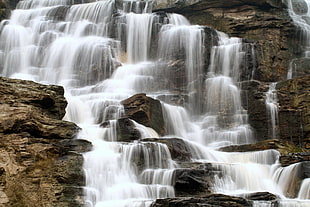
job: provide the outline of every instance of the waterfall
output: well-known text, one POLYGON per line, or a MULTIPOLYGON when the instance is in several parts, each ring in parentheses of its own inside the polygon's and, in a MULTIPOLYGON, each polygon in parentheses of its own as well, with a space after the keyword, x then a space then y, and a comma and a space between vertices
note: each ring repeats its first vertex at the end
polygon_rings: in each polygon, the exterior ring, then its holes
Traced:
POLYGON ((204 142, 208 143, 212 142, 225 141, 231 144, 244 144, 254 142, 251 128, 247 122, 247 114, 241 105, 240 91, 237 85, 241 62, 243 61, 244 56, 244 52, 242 49, 242 41, 238 38, 230 38, 225 34, 218 32, 219 45, 212 48, 208 76, 205 82, 205 90, 206 88, 205 97, 213 97, 205 103, 205 108, 206 114, 202 121, 204 127, 203 132, 206 137, 204 142))
MULTIPOLYGON (((302 45, 303 54, 304 53, 302 58, 308 59, 310 56, 310 25, 308 20, 310 15, 310 1, 308 0, 295 1, 293 0, 282 0, 287 4, 288 10, 288 12, 294 23, 297 27, 299 31, 297 32, 301 33, 298 35, 302 45)), ((297 76, 300 71, 299 72, 300 67, 299 65, 295 63, 298 62, 298 58, 294 58, 296 59, 291 60, 291 62, 288 69, 287 79, 291 79, 297 76)))
POLYGON ((300 190, 298 194, 298 198, 301 199, 310 199, 310 179, 308 178, 309 179, 304 179, 301 185, 300 190))
MULTIPOLYGON (((136 0, 108 0, 80 2, 69 0, 25 0, 19 2, 17 9, 13 11, 10 19, 2 22, 0 26, 0 72, 2 76, 32 80, 41 83, 62 85, 65 89, 65 97, 69 101, 64 119, 78 124, 82 129, 77 138, 92 142, 93 150, 83 154, 86 183, 84 201, 86 206, 137 207, 148 207, 157 198, 175 197, 176 193, 174 188, 175 170, 181 166, 173 158, 168 145, 156 141, 160 136, 156 130, 127 117, 122 101, 138 93, 144 93, 148 96, 160 100, 164 119, 165 133, 162 139, 178 138, 184 141, 192 156, 188 163, 211 163, 216 170, 221 171, 221 175, 216 175, 212 188, 213 192, 234 195, 260 191, 268 191, 282 197, 281 204, 293 202, 298 206, 300 201, 293 201, 286 199, 287 184, 283 180, 294 175, 295 171, 281 168, 277 162, 280 154, 274 150, 240 153, 234 152, 230 153, 217 150, 222 146, 255 143, 254 133, 248 122, 247 111, 242 107, 239 84, 241 69, 246 58, 242 39, 232 37, 217 31, 218 43, 211 48, 210 66, 205 65, 205 31, 203 26, 193 25, 184 17, 179 14, 152 13, 152 1, 136 0), (134 140, 123 140, 119 131, 119 121, 125 118, 131 121, 132 127, 142 139, 134 140)), ((309 182, 307 178, 303 183, 300 192, 299 199, 309 198, 309 182)), ((271 104, 275 104, 274 89, 270 88, 266 101, 271 104)), ((263 203, 257 202, 255 206, 268 206, 268 202, 263 203)))
POLYGON ((276 87, 276 83, 271 83, 269 89, 266 93, 266 99, 265 101, 267 109, 268 112, 270 117, 271 123, 269 130, 269 131, 273 132, 271 134, 271 138, 277 138, 277 134, 278 114, 278 104, 276 87))

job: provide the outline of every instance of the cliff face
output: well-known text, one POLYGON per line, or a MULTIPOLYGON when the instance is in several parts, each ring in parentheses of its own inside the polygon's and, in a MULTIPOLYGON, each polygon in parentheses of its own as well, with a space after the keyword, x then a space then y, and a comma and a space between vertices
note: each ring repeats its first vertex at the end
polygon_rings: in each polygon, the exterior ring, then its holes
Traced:
POLYGON ((83 160, 81 152, 88 151, 91 147, 89 143, 85 141, 73 139, 79 128, 75 124, 61 120, 65 113, 66 101, 63 95, 63 88, 59 86, 46 86, 29 81, 15 80, 0 77, 0 112, 1 110, 0 122, 0 205, 9 206, 67 206, 75 204, 77 206, 81 205, 83 192, 82 187, 84 185, 84 177, 82 169, 83 160))

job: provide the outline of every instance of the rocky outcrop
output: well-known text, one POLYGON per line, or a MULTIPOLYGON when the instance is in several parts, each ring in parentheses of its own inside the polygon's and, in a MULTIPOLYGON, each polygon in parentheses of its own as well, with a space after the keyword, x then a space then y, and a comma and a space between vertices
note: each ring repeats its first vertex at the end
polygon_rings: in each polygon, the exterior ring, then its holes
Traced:
POLYGON ((152 203, 151 207, 165 207, 169 206, 178 207, 188 207, 207 206, 211 206, 232 207, 244 207, 251 206, 251 203, 247 200, 243 198, 239 197, 225 195, 219 194, 213 194, 208 196, 193 198, 194 197, 190 197, 178 198, 179 197, 173 198, 158 199, 153 203, 152 203))
POLYGON ((290 153, 286 155, 280 156, 279 160, 282 166, 285 167, 290 165, 293 164, 305 161, 310 161, 310 153, 308 152, 301 152, 299 153, 290 153))
POLYGON ((134 123, 129 119, 127 118, 122 118, 117 120, 117 128, 116 126, 117 134, 117 141, 131 141, 136 140, 141 138, 141 135, 137 128, 136 130, 134 123))
POLYGON ((252 193, 245 195, 245 199, 246 198, 250 200, 257 201, 275 201, 279 198, 277 196, 271 193, 267 192, 254 192, 256 193, 252 193))
POLYGON ((1 102, 0 108, 2 112, 1 117, 0 132, 5 133, 15 133, 26 132, 35 137, 56 138, 73 138, 79 129, 74 123, 59 120, 64 116, 65 112, 66 102, 63 96, 64 92, 63 88, 58 86, 45 86, 32 82, 20 80, 13 80, 0 77, 0 104, 1 102))
POLYGON ((150 138, 146 139, 142 139, 141 141, 158 142, 167 145, 171 155, 171 158, 176 161, 183 162, 190 161, 192 156, 190 150, 184 140, 177 138, 150 138))
POLYGON ((82 168, 83 160, 81 153, 91 150, 91 144, 86 141, 73 139, 79 128, 75 124, 61 120, 65 113, 66 101, 63 96, 63 88, 59 86, 46 86, 29 81, 16 80, 4 78, 0 78, 0 101, 1 105, 0 128, 0 195, 0 206, 79 206, 83 205, 83 196, 84 176, 82 168))
POLYGON ((310 149, 310 92, 310 76, 302 77, 280 82, 276 86, 279 103, 279 123, 280 135, 281 139, 286 140, 292 141, 298 146, 310 149))
POLYGON ((175 195, 178 197, 202 197, 210 194, 214 191, 212 189, 214 181, 214 177, 216 173, 218 173, 216 169, 211 166, 213 165, 209 164, 199 164, 191 163, 190 168, 179 168, 175 170, 174 175, 173 185, 175 190, 175 195))
POLYGON ((253 201, 262 201, 265 205, 266 201, 273 206, 278 206, 278 197, 275 195, 268 192, 256 192, 250 194, 242 195, 243 197, 232 196, 219 194, 212 194, 205 196, 196 198, 190 197, 180 197, 172 198, 158 199, 152 203, 151 207, 164 207, 168 206, 179 207, 188 207, 209 206, 234 207, 249 206, 253 206, 253 201))
POLYGON ((154 129, 158 134, 163 135, 166 133, 165 124, 162 111, 162 107, 160 101, 151 98, 146 96, 146 94, 137 94, 121 102, 124 105, 125 115, 129 118, 135 121, 148 127, 150 127, 154 129))
MULTIPOLYGON (((275 125, 278 136, 281 140, 291 142, 302 148, 309 148, 310 115, 309 108, 310 100, 309 96, 310 86, 309 84, 310 80, 310 76, 305 76, 277 83, 276 90, 278 101, 278 124, 276 127, 275 125)), ((271 138, 271 120, 267 110, 265 101, 266 99, 266 93, 269 87, 269 84, 257 81, 246 81, 241 83, 242 94, 241 94, 243 106, 248 112, 249 118, 249 122, 255 130, 257 139, 259 140, 263 140, 271 138)))
POLYGON ((249 124, 255 129, 256 139, 260 141, 271 138, 270 129, 271 125, 270 118, 267 111, 265 101, 265 95, 268 90, 268 84, 257 81, 251 80, 253 81, 245 81, 240 83, 242 104, 243 108, 247 110, 248 114, 249 124))
POLYGON ((268 150, 273 149, 278 151, 283 155, 287 155, 290 153, 295 152, 299 152, 303 149, 297 147, 294 145, 284 141, 276 139, 268 139, 270 140, 265 140, 254 144, 238 145, 234 145, 220 148, 221 151, 228 152, 240 152, 259 151, 268 150))

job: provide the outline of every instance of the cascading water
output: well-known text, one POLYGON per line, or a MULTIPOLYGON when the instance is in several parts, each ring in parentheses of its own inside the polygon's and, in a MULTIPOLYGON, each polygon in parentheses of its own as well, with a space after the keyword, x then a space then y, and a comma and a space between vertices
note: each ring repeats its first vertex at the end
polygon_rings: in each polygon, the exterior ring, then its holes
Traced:
POLYGON ((277 138, 277 126, 276 126, 278 123, 278 104, 276 87, 276 83, 271 83, 269 89, 266 94, 266 98, 265 102, 266 104, 267 110, 269 114, 271 122, 271 124, 269 127, 269 131, 271 131, 270 136, 271 134, 271 138, 277 138))
MULTIPOLYGON (((20 2, 13 12, 10 20, 6 20, 1 23, 0 45, 1 75, 11 77, 33 80, 39 82, 63 85, 68 103, 65 119, 76 123, 83 129, 78 137, 93 142, 93 151, 84 154, 84 167, 86 179, 85 194, 85 206, 135 206, 140 207, 149 206, 155 198, 175 197, 173 185, 174 169, 179 166, 172 158, 168 148, 165 144, 142 140, 130 142, 119 142, 118 121, 124 116, 125 111, 121 101, 135 94, 143 92, 152 97, 157 98, 174 96, 183 97, 179 107, 162 101, 163 114, 165 118, 166 138, 173 136, 181 137, 191 150, 193 161, 211 162, 213 166, 223 172, 223 176, 215 178, 214 191, 229 194, 236 194, 260 191, 269 191, 285 198, 284 187, 278 181, 290 176, 290 169, 279 167, 277 163, 279 153, 273 150, 243 153, 227 153, 216 150, 221 146, 251 143, 255 141, 252 130, 247 121, 247 114, 241 105, 240 91, 238 85, 241 64, 245 57, 241 39, 229 37, 222 33, 218 33, 219 44, 212 48, 208 74, 204 73, 204 27, 191 25, 183 16, 176 14, 151 14, 152 1, 122 1, 106 0, 77 4, 70 0, 26 0, 20 2), (180 63, 184 68, 172 68, 180 63)), ((155 130, 130 120, 142 138, 155 138, 159 136, 155 130)), ((307 178, 303 183, 298 199, 309 199, 309 182, 307 178)), ((257 202, 255 206, 269 206, 268 202, 263 203, 257 202)), ((299 205, 299 201, 284 201, 299 205)))
MULTIPOLYGON (((293 21, 300 31, 300 33, 299 37, 302 45, 303 55, 304 56, 300 58, 309 59, 310 57, 310 25, 308 20, 310 15, 310 1, 308 0, 295 1, 293 0, 281 0, 286 3, 288 8, 288 12, 293 21)), ((298 58, 291 60, 287 76, 287 79, 291 79, 297 76, 299 71, 298 63, 297 65, 296 62, 298 62, 298 58)))

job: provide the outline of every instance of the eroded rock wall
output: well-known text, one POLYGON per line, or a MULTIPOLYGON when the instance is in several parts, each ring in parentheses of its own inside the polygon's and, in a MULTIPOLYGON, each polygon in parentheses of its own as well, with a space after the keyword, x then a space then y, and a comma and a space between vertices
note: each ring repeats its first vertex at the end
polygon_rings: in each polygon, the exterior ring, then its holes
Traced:
POLYGON ((91 145, 86 141, 73 139, 80 128, 73 123, 60 120, 65 115, 65 108, 67 103, 63 95, 63 87, 51 85, 47 86, 28 81, 9 79, 0 77, 0 106, 1 110, 0 123, 0 206, 66 206, 81 206, 83 203, 83 197, 84 176, 82 168, 83 164, 83 158, 81 153, 91 149, 91 145))

